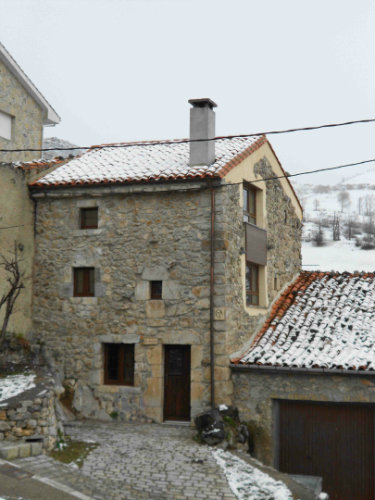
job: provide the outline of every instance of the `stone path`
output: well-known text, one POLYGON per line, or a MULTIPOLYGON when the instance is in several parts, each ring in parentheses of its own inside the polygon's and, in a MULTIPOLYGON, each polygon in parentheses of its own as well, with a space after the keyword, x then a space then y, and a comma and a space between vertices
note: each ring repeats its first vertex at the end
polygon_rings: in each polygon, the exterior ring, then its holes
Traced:
POLYGON ((17 464, 31 473, 53 479, 67 485, 88 496, 100 500, 197 500, 201 498, 209 500, 236 500, 227 483, 209 448, 199 445, 192 440, 195 431, 188 427, 150 424, 97 423, 84 421, 71 423, 66 429, 66 433, 76 440, 95 441, 100 445, 89 454, 80 470, 56 462, 48 457, 43 456, 16 460, 17 464))

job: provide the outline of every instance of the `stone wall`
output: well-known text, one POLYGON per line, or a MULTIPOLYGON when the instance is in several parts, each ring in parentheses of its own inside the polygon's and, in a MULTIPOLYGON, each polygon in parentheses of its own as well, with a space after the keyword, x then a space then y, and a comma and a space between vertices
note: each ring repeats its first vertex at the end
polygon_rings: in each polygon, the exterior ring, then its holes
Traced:
POLYGON ((249 371, 234 369, 232 374, 234 387, 234 401, 239 410, 241 420, 249 422, 254 431, 255 441, 255 457, 265 463, 272 466, 275 462, 275 446, 277 442, 276 430, 277 426, 277 400, 298 400, 332 402, 342 402, 375 403, 375 377, 360 375, 320 374, 283 372, 275 370, 271 373, 264 370, 255 370, 249 371))
MULTIPOLYGON (((5 149, 14 149, 39 148, 42 146, 43 126, 43 113, 40 107, 14 76, 1 61, 0 63, 0 111, 7 113, 13 117, 12 130, 12 139, 10 141, 0 137, 0 148, 5 149)), ((41 155, 34 152, 20 152, 16 153, 2 153, 2 162, 23 161, 28 161, 41 155)))
MULTIPOLYGON (((215 361, 217 365, 216 383, 217 403, 233 404, 232 396, 233 388, 229 363, 230 355, 243 350, 255 333, 259 330, 266 318, 269 306, 286 284, 292 280, 300 270, 301 258, 300 248, 301 240, 301 221, 294 208, 290 198, 286 195, 279 181, 266 181, 263 196, 265 196, 265 207, 264 228, 267 232, 267 265, 265 269, 265 276, 267 295, 267 307, 246 307, 244 292, 245 256, 245 230, 243 220, 241 197, 242 185, 227 185, 218 190, 216 215, 217 225, 217 250, 215 254, 215 296, 214 303, 216 307, 224 307, 226 316, 225 321, 215 321, 215 361), (277 276, 277 288, 274 287, 274 277, 277 276)), ((257 174, 264 178, 271 178, 274 174, 266 155, 255 163, 252 178, 257 174)))
MULTIPOLYGON (((210 200, 205 189, 177 192, 166 187, 161 192, 137 193, 115 191, 104 196, 105 189, 92 189, 79 195, 78 188, 69 192, 73 197, 38 198, 36 244, 37 248, 34 277, 34 327, 37 339, 44 344, 45 352, 68 386, 75 391, 74 406, 83 415, 104 418, 113 413, 123 420, 130 420, 141 413, 156 420, 162 420, 163 382, 163 344, 191 345, 191 399, 193 415, 206 408, 209 400, 209 324, 210 200), (135 345, 135 378, 134 387, 103 385, 103 343, 131 343, 135 345), (72 269, 76 266, 93 266, 96 270, 96 297, 72 297, 72 269), (78 230, 79 209, 86 206, 99 206, 99 229, 78 230), (149 280, 163 280, 163 300, 152 301, 149 297, 149 280)), ((60 194, 66 196, 68 191, 60 194)))
POLYGON ((38 386, 23 393, 19 396, 8 400, 0 405, 0 441, 6 440, 8 442, 14 441, 16 442, 34 438, 35 439, 41 438, 44 449, 52 449, 56 441, 58 426, 55 411, 55 394, 54 389, 51 384, 49 387, 42 387, 38 386))

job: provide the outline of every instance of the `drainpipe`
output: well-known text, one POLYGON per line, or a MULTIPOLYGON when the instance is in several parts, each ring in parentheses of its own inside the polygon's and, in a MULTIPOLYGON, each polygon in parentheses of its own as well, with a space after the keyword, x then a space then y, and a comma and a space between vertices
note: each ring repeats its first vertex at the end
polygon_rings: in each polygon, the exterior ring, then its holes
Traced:
POLYGON ((215 384, 214 367, 215 363, 214 348, 214 250, 215 228, 215 189, 211 186, 210 190, 211 208, 211 220, 210 243, 210 383, 211 387, 210 396, 211 409, 214 409, 215 405, 215 384))

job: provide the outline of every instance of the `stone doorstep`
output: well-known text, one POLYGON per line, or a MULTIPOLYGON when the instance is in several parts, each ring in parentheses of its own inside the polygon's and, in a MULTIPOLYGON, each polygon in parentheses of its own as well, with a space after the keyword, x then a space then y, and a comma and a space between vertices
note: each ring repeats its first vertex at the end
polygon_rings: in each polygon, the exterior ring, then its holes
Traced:
POLYGON ((11 460, 17 458, 22 458, 39 455, 43 453, 43 442, 41 441, 30 442, 20 441, 2 441, 0 444, 0 457, 6 460, 11 460))

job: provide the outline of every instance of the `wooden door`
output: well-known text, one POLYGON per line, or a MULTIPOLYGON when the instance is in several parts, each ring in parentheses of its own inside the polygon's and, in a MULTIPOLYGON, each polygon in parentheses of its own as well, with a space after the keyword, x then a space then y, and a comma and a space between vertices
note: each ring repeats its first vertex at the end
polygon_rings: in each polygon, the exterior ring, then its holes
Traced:
POLYGON ((367 405, 319 403, 287 401, 280 401, 279 437, 280 455, 279 467, 282 472, 319 476, 323 478, 323 490, 329 494, 330 500, 374 500, 374 407, 367 405))
POLYGON ((165 350, 164 391, 164 420, 173 420, 190 421, 190 346, 166 345, 165 350))

